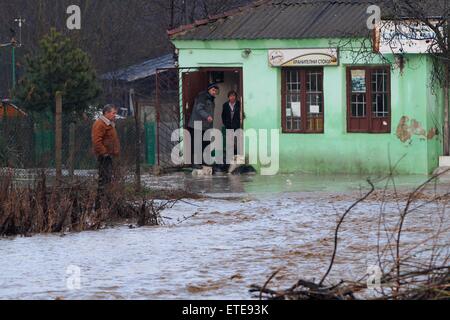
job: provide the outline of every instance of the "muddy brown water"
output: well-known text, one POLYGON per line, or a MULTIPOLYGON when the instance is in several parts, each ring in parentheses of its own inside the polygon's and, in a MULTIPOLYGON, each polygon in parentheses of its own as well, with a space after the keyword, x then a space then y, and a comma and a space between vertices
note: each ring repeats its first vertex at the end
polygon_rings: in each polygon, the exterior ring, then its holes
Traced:
MULTIPOLYGON (((284 269, 273 281, 272 289, 288 288, 300 278, 319 279, 327 268, 333 245, 332 237, 338 218, 367 188, 364 178, 344 176, 321 177, 294 175, 271 177, 249 176, 235 177, 193 178, 183 174, 157 178, 145 177, 146 185, 162 188, 182 188, 209 196, 205 199, 187 200, 163 212, 166 224, 162 226, 131 229, 126 226, 99 231, 64 235, 38 235, 31 238, 17 238, 0 239, 0 299, 250 299, 249 287, 253 284, 262 285, 275 270, 284 269), (79 271, 80 287, 73 287, 74 269, 79 271)), ((400 206, 396 201, 387 201, 383 204, 374 198, 356 207, 343 225, 338 256, 330 277, 330 281, 343 279, 354 280, 364 276, 368 267, 376 263, 379 219, 380 211, 386 212, 386 224, 394 229, 400 206)), ((419 209, 408 219, 404 236, 407 245, 424 239, 439 228, 439 217, 449 217, 439 204, 432 204, 419 209)), ((404 177, 398 179, 397 186, 405 193, 427 177, 404 177)), ((444 251, 449 251, 448 219, 444 219, 447 232, 441 234, 440 243, 444 251)), ((442 190, 450 186, 449 182, 444 180, 440 184, 442 190)))

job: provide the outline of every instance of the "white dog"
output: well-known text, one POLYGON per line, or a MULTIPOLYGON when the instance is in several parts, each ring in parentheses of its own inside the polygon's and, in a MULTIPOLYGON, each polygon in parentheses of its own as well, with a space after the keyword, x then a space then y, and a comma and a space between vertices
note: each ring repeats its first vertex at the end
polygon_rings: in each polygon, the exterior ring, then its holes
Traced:
POLYGON ((199 169, 193 170, 192 175, 195 176, 212 176, 213 174, 213 168, 211 167, 205 166, 204 165, 202 169, 199 169))
POLYGON ((232 162, 231 160, 230 166, 228 172, 230 174, 231 174, 238 168, 243 165, 245 165, 245 158, 244 156, 236 155, 238 156, 234 156, 232 162))

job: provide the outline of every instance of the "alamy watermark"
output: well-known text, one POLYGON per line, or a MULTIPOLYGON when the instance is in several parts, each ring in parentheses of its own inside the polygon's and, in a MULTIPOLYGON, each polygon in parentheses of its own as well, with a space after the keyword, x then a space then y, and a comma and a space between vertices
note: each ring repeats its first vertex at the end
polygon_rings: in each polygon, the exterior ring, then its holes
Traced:
POLYGON ((80 30, 81 28, 81 10, 79 6, 77 5, 71 5, 67 8, 66 12, 69 16, 66 21, 66 25, 69 30, 80 30))
POLYGON ((260 165, 261 169, 261 175, 275 175, 279 172, 280 164, 280 134, 279 129, 250 129, 226 130, 226 145, 224 148, 224 137, 221 130, 216 129, 202 130, 202 122, 199 121, 194 123, 194 137, 187 129, 178 129, 173 132, 171 138, 171 142, 180 142, 172 149, 171 158, 173 165, 191 164, 200 165, 202 164, 211 165, 235 164, 237 160, 240 164, 244 164, 243 158, 247 155, 247 165, 260 165), (207 143, 206 147, 203 146, 207 143))
POLYGON ((366 22, 368 30, 373 30, 380 24, 381 20, 381 9, 379 6, 375 5, 372 5, 368 7, 366 12, 370 15, 366 22))
POLYGON ((368 277, 367 282, 367 288, 374 291, 377 290, 381 290, 381 284, 382 272, 380 267, 378 266, 369 266, 367 272, 368 277))
POLYGON ((81 268, 75 265, 71 265, 67 267, 66 272, 67 277, 66 280, 66 285, 67 289, 72 291, 76 290, 80 290, 82 288, 81 283, 81 268))

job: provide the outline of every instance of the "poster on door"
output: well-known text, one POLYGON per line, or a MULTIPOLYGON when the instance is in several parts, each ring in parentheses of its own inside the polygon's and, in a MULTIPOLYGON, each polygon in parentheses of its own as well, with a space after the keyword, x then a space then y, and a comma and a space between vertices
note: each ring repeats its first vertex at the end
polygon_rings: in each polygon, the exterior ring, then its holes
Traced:
POLYGON ((365 70, 352 70, 351 73, 352 93, 365 93, 367 89, 366 86, 366 74, 365 70))

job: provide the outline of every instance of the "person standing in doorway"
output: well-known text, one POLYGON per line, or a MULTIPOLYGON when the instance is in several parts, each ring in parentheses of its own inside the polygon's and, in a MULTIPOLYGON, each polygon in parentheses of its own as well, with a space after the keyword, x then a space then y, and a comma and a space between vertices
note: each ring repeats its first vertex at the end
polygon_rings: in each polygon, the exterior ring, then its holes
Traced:
MULTIPOLYGON (((119 157, 120 153, 120 141, 116 129, 115 122, 118 110, 116 106, 109 104, 104 107, 102 115, 94 124, 92 130, 92 140, 93 150, 98 162, 98 174, 99 176, 97 200, 99 200, 105 196, 108 188, 110 187, 112 181, 113 171, 113 159, 119 157)), ((100 204, 97 202, 97 206, 100 204)))
POLYGON ((208 146, 208 142, 203 141, 203 138, 206 131, 213 128, 215 104, 215 99, 219 92, 219 88, 217 84, 213 83, 208 86, 206 91, 202 92, 197 96, 189 122, 188 127, 191 138, 191 162, 194 169, 201 169, 205 162, 203 157, 204 149, 208 146), (202 143, 201 148, 197 148, 199 152, 201 149, 201 154, 196 154, 195 141, 196 141, 195 137, 198 137, 200 134, 202 143))
MULTIPOLYGON (((228 94, 228 101, 223 105, 222 118, 223 123, 226 130, 228 132, 232 129, 234 135, 236 130, 242 129, 243 113, 241 109, 241 104, 238 99, 238 95, 236 91, 230 91, 228 94)), ((235 138, 233 142, 233 148, 234 156, 238 156, 238 147, 237 138, 235 138)), ((227 169, 228 165, 227 163, 224 168, 227 169)), ((226 159, 226 152, 224 156, 226 159)), ((227 135, 225 132, 225 138, 227 135)))

